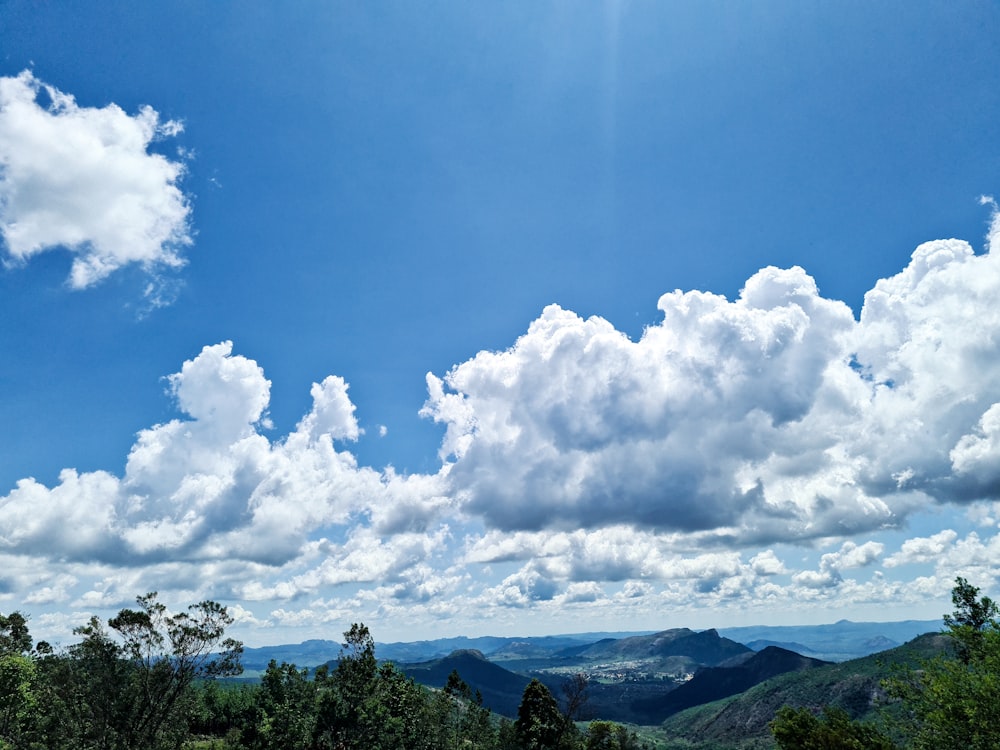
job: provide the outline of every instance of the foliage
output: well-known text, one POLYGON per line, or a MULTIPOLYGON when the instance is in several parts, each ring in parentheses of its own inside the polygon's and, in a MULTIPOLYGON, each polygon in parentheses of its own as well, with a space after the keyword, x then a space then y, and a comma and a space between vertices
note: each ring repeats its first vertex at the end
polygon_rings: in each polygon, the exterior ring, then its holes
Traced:
POLYGON ((586 735, 585 750, 642 750, 645 746, 638 738, 634 732, 619 724, 611 721, 590 721, 586 735))
POLYGON ((16 611, 7 616, 0 615, 0 656, 27 654, 32 648, 32 640, 30 636, 26 618, 20 612, 16 611))
POLYGON ((779 711, 771 726, 778 747, 782 750, 893 750, 895 746, 890 739, 870 724, 852 721, 849 715, 841 709, 826 707, 820 718, 806 708, 795 709, 786 706, 779 711))
MULTIPOLYGON (((985 750, 1000 746, 1000 628, 997 605, 987 597, 980 597, 978 589, 959 576, 952 592, 953 614, 943 617, 950 648, 922 662, 920 668, 904 667, 883 683, 887 694, 895 702, 883 707, 883 715, 894 728, 894 736, 906 747, 921 750, 985 750)), ((779 711, 771 727, 779 747, 807 750, 825 748, 894 748, 893 742, 871 725, 853 721, 845 711, 827 707, 821 719, 805 708, 796 709, 786 706, 779 711)))
POLYGON ((901 730, 907 738, 909 748, 983 750, 1000 746, 1000 625, 997 621, 997 606, 987 597, 979 597, 979 590, 959 576, 952 594, 955 611, 944 619, 956 658, 944 653, 924 662, 921 669, 908 671, 887 681, 887 691, 906 706, 901 730))
POLYGON ((514 726, 516 739, 523 750, 552 750, 565 746, 570 723, 562 713, 548 688, 538 680, 534 678, 525 689, 514 726))
POLYGON ((223 637, 225 629, 232 621, 225 608, 214 602, 202 602, 171 616, 153 593, 138 598, 139 610, 124 609, 105 626, 97 617, 73 631, 82 640, 59 655, 41 641, 33 650, 25 618, 17 612, 0 618, 0 746, 12 748, 71 748, 79 750, 177 749, 186 738, 196 702, 192 686, 196 679, 238 673, 241 644, 223 637))
POLYGON ((966 579, 958 577, 952 593, 952 601, 955 608, 953 614, 944 616, 944 623, 955 643, 958 656, 965 665, 984 656, 984 639, 991 633, 995 633, 1000 627, 997 622, 998 609, 996 604, 988 597, 979 598, 979 588, 970 585, 966 579))

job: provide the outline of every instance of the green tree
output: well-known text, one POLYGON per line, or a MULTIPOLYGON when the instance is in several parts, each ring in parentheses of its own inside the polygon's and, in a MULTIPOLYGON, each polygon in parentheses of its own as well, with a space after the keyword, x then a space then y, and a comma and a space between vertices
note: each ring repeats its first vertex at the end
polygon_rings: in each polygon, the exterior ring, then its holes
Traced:
POLYGON ((27 624, 27 620, 20 612, 16 611, 6 616, 0 615, 0 656, 26 654, 32 650, 32 641, 27 624))
POLYGON ((122 654, 132 668, 127 702, 128 720, 123 732, 127 747, 154 748, 162 741, 167 745, 173 744, 172 737, 182 725, 186 731, 191 704, 189 690, 195 679, 237 675, 243 670, 239 662, 243 644, 224 636, 225 630, 233 621, 226 608, 211 600, 188 606, 187 611, 169 615, 165 606, 157 600, 156 591, 137 598, 138 610, 123 609, 107 623, 120 637, 122 654))
POLYGON ((251 737, 258 720, 258 699, 261 689, 259 685, 225 683, 215 680, 204 680, 196 682, 197 709, 190 725, 192 734, 215 738, 227 738, 228 747, 237 746, 245 730, 251 737))
POLYGON ((850 716, 841 708, 825 707, 819 718, 807 708, 793 708, 786 706, 780 710, 771 724, 771 731, 780 750, 893 750, 895 745, 889 738, 872 725, 851 720, 850 716))
POLYGON ((0 615, 0 743, 4 743, 13 748, 28 747, 35 738, 38 726, 39 698, 38 676, 32 653, 32 643, 26 619, 21 613, 16 611, 6 616, 0 615))
POLYGON ((524 690, 514 726, 517 741, 523 750, 555 750, 562 747, 562 742, 567 729, 567 722, 548 688, 537 679, 533 679, 524 690))
POLYGON ((443 731, 436 744, 442 747, 464 747, 477 750, 483 750, 496 747, 497 735, 492 719, 491 711, 483 705, 483 699, 479 690, 473 691, 455 669, 451 671, 444 687, 431 702, 433 716, 432 721, 443 731))
POLYGON ((586 734, 585 750, 641 750, 646 747, 638 738, 634 732, 630 731, 624 726, 610 721, 597 720, 590 722, 586 734))
POLYGON ((952 592, 952 600, 955 610, 951 615, 944 615, 944 623, 955 645, 958 656, 966 665, 980 655, 986 631, 995 631, 1000 627, 997 622, 998 610, 997 605, 988 597, 979 597, 979 589, 969 584, 965 578, 958 577, 952 592))
POLYGON ((323 672, 316 676, 320 683, 316 735, 316 747, 343 750, 417 750, 430 747, 430 734, 427 723, 428 707, 425 691, 390 664, 379 665, 375 657, 374 641, 367 627, 362 624, 354 624, 347 632, 336 669, 330 674, 323 672))
POLYGON ((312 745, 316 727, 317 682, 308 678, 308 669, 299 670, 294 664, 278 663, 271 659, 256 695, 257 714, 252 727, 247 727, 245 745, 256 750, 308 750, 312 745))
POLYGON ((997 621, 997 606, 987 597, 980 597, 978 589, 959 576, 952 594, 955 611, 944 619, 955 656, 943 654, 922 664, 920 669, 906 672, 887 681, 886 688, 891 696, 901 701, 904 715, 903 730, 908 736, 909 746, 921 750, 985 750, 1000 747, 1000 626, 997 621))
POLYGON ((46 658, 43 663, 49 690, 46 698, 52 706, 46 730, 48 747, 72 747, 79 750, 117 750, 177 748, 188 733, 189 722, 193 717, 198 703, 191 687, 196 679, 239 674, 242 643, 224 637, 225 628, 233 622, 225 607, 210 601, 198 603, 177 614, 170 615, 154 593, 137 598, 138 610, 124 609, 108 621, 109 630, 96 618, 73 632, 83 638, 63 656, 46 658))

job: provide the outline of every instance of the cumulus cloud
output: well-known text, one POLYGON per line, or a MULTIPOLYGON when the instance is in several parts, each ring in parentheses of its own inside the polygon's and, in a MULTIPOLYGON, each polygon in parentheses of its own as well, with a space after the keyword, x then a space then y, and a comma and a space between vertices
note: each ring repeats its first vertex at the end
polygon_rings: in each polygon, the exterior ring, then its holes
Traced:
POLYGON ((713 552, 703 553, 677 548, 678 539, 671 537, 620 525, 591 531, 581 530, 570 532, 522 532, 510 534, 494 530, 478 538, 468 538, 465 562, 474 563, 527 560, 534 570, 542 571, 552 578, 579 582, 592 581, 613 582, 642 579, 665 580, 684 579, 715 580, 739 574, 742 564, 739 552, 713 552))
POLYGON ((876 562, 884 551, 884 544, 869 541, 861 545, 847 540, 838 551, 822 555, 818 571, 801 571, 793 576, 793 581, 801 585, 813 588, 825 588, 837 586, 843 582, 841 571, 847 569, 864 567, 876 562))
POLYGON ((792 606, 840 601, 864 605, 946 594, 954 575, 997 577, 1000 537, 944 531, 907 541, 890 553, 876 535, 934 503, 962 504, 987 530, 997 514, 1000 397, 1000 254, 977 255, 964 242, 945 240, 918 246, 906 268, 869 291, 859 319, 840 301, 825 299, 804 269, 762 268, 733 300, 702 292, 671 292, 658 301, 664 319, 634 341, 605 321, 550 305, 506 351, 481 352, 440 377, 430 374, 423 414, 445 426, 439 472, 407 475, 360 465, 350 446, 364 438, 346 380, 332 375, 311 386, 312 405, 287 435, 268 437, 271 384, 261 367, 225 342, 205 347, 165 381, 181 415, 139 432, 122 473, 64 471, 53 488, 27 477, 0 500, 0 599, 31 587, 38 603, 67 602, 87 611, 129 602, 136 592, 156 588, 283 604, 266 620, 248 607, 245 624, 317 626, 358 609, 380 618, 411 611, 428 620, 474 609, 513 618, 572 604, 624 615, 645 608, 792 606), (787 558, 788 544, 827 548, 814 569, 797 569, 787 558), (905 583, 888 579, 887 573, 912 564, 933 565, 933 573, 905 583), (34 573, 39 558, 56 567, 44 576, 34 573))
POLYGON ((558 584, 529 565, 520 571, 505 578, 499 585, 486 589, 483 593, 483 599, 487 602, 504 607, 525 608, 533 605, 534 603, 553 600, 558 592, 558 584))
POLYGON ((896 567, 902 565, 931 562, 940 559, 944 552, 949 548, 958 536, 956 532, 950 529, 945 529, 929 537, 915 538, 907 540, 902 544, 900 551, 888 557, 884 564, 888 567, 896 567))
MULTIPOLYGON (((353 454, 336 449, 333 441, 355 439, 359 433, 343 379, 331 377, 312 387, 313 407, 290 435, 273 443, 259 432, 269 400, 270 384, 256 362, 232 353, 231 341, 208 347, 168 378, 169 390, 186 416, 140 431, 121 478, 106 472, 79 473, 67 468, 52 489, 27 478, 0 501, 0 547, 13 553, 132 566, 167 561, 239 560, 277 567, 305 553, 307 541, 366 520, 365 531, 352 544, 371 544, 367 550, 345 556, 330 546, 326 554, 342 563, 336 582, 372 579, 388 572, 393 551, 412 560, 420 544, 403 535, 383 544, 378 538, 379 530, 425 529, 446 504, 435 476, 408 477, 358 466, 353 454)), ((413 533, 414 540, 434 539, 413 533)))
POLYGON ((866 297, 859 321, 842 302, 823 298, 805 270, 765 268, 749 279, 735 302, 704 292, 672 292, 659 299, 663 319, 634 342, 601 318, 584 319, 555 305, 549 307, 507 351, 481 352, 441 377, 428 374, 428 398, 422 413, 447 427, 441 450, 451 489, 468 513, 481 517, 489 527, 511 532, 559 528, 599 528, 628 523, 683 534, 706 543, 747 545, 851 535, 894 526, 930 501, 959 502, 1000 496, 1000 318, 1000 254, 976 255, 965 241, 943 240, 920 245, 903 272, 878 282, 866 297))
MULTIPOLYGON (((59 247, 74 254, 69 284, 78 290, 93 285, 127 264, 138 264, 149 271, 183 266, 182 247, 191 243, 189 200, 178 187, 185 165, 148 150, 154 140, 174 136, 183 129, 179 121, 161 121, 157 112, 147 105, 131 116, 113 103, 101 108, 79 106, 72 96, 38 80, 28 70, 15 77, 0 77, 0 231, 10 260, 24 263, 35 255, 59 247)), ((148 291, 155 296, 160 288, 154 284, 148 291)))

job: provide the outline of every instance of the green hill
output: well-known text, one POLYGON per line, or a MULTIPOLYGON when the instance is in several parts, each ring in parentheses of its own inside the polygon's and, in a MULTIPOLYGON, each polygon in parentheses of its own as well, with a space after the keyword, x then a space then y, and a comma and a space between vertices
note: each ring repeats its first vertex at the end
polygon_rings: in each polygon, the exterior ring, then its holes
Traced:
POLYGON ((522 694, 530 679, 522 675, 511 672, 489 661, 477 650, 465 649, 454 652, 443 658, 420 663, 399 665, 400 670, 419 683, 432 688, 441 688, 445 686, 451 671, 456 671, 473 692, 478 690, 483 698, 483 704, 496 713, 510 717, 516 716, 522 694))
POLYGON ((690 680, 657 701, 647 701, 648 706, 640 706, 665 718, 691 707, 697 706, 741 693, 767 680, 782 674, 820 668, 829 663, 814 659, 774 646, 770 646, 733 666, 721 666, 702 669, 690 680))
POLYGON ((773 747, 768 725, 781 706, 806 707, 817 710, 827 705, 841 707, 853 718, 870 719, 882 694, 880 685, 882 680, 890 675, 893 665, 915 665, 947 648, 947 639, 941 634, 925 634, 900 647, 862 658, 799 672, 788 673, 766 681, 738 695, 683 711, 667 719, 662 726, 668 740, 668 747, 707 750, 765 748, 773 747))
POLYGON ((647 635, 601 641, 579 652, 579 657, 591 660, 625 661, 634 660, 665 660, 671 657, 683 656, 701 665, 715 665, 723 661, 753 651, 744 645, 720 636, 715 629, 696 632, 686 628, 678 628, 647 635))

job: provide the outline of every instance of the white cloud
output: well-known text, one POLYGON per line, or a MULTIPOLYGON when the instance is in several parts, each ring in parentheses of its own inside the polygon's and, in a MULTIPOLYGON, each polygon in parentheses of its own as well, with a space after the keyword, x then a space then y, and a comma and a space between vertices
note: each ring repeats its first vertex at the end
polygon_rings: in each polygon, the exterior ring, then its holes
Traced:
POLYGON ((313 408, 298 426, 298 431, 307 435, 314 441, 325 434, 334 439, 357 440, 361 432, 354 415, 355 407, 347 394, 348 386, 344 379, 337 376, 328 376, 321 384, 313 383, 311 390, 313 401, 313 408))
POLYGON ((178 186, 185 165, 148 150, 156 138, 175 136, 183 127, 176 121, 161 122, 158 113, 148 106, 131 116, 112 103, 102 108, 80 107, 73 97, 37 80, 28 70, 15 77, 0 77, 0 231, 10 258, 21 263, 52 248, 64 248, 75 254, 69 281, 75 289, 90 287, 124 265, 136 263, 151 271, 165 267, 175 268, 184 264, 180 249, 191 242, 189 223, 190 205, 178 186))
POLYGON ((621 525, 591 531, 581 530, 570 532, 520 532, 509 534, 499 531, 492 531, 479 538, 471 537, 466 540, 465 563, 482 563, 521 560, 529 560, 533 569, 559 580, 611 582, 644 579, 659 580, 692 579, 716 581, 720 578, 735 575, 741 570, 740 554, 736 552, 716 552, 700 553, 676 549, 678 538, 621 525))
POLYGON ((915 538, 907 540, 901 545, 900 551, 888 557, 885 562, 886 567, 896 567, 902 565, 932 562, 941 558, 945 551, 949 549, 958 536, 956 532, 950 529, 945 529, 929 537, 915 538))
POLYGON ((820 403, 839 427, 850 422, 851 411, 869 392, 849 367, 846 341, 855 324, 847 305, 820 298, 812 279, 801 270, 767 268, 750 278, 737 302, 699 292, 666 294, 658 303, 665 319, 634 342, 600 318, 585 319, 550 305, 513 347, 503 352, 484 352, 452 369, 442 380, 429 375, 429 398, 423 413, 448 426, 441 455, 451 458, 450 482, 469 510, 483 516, 490 525, 509 530, 636 523, 668 530, 694 532, 729 527, 737 536, 806 535, 820 534, 815 522, 827 515, 822 527, 835 526, 845 516, 868 516, 867 526, 891 520, 890 508, 857 492, 845 492, 842 483, 830 477, 814 478, 833 463, 838 437, 802 424, 820 403), (777 477, 808 486, 771 490, 764 469, 777 477))
POLYGON ((872 564, 880 558, 884 550, 884 544, 869 541, 861 545, 848 541, 843 543, 838 551, 822 555, 818 571, 801 571, 793 576, 793 582, 811 588, 827 588, 840 585, 843 581, 841 570, 865 567, 872 564))
POLYGON ((664 294, 659 303, 665 319, 634 342, 605 321, 550 306, 507 351, 480 353, 439 379, 430 374, 424 413, 446 426, 440 472, 408 475, 362 466, 347 444, 364 439, 346 381, 333 375, 311 385, 312 405, 289 434, 269 437, 270 384, 261 367, 225 342, 205 347, 166 381, 182 415, 139 432, 123 473, 64 471, 53 488, 26 477, 0 501, 0 600, 63 603, 90 610, 114 606, 147 589, 287 605, 265 617, 247 603, 243 626, 318 628, 351 612, 378 620, 492 617, 515 628, 519 615, 556 612, 563 605, 592 608, 610 618, 712 607, 767 612, 779 607, 904 605, 946 593, 956 574, 978 581, 997 580, 1000 538, 994 534, 1000 415, 1000 256, 975 254, 963 243, 947 240, 918 247, 906 269, 869 292, 860 321, 842 303, 823 299, 804 270, 767 268, 752 276, 737 301, 699 292, 664 294), (935 503, 961 503, 984 528, 983 536, 944 531, 906 541, 890 554, 876 533, 935 503), (786 546, 797 542, 831 549, 803 570, 789 563, 786 546), (922 565, 926 574, 905 583, 886 576, 906 565, 922 565))
POLYGON ((595 582, 579 582, 570 584, 561 598, 562 602, 566 604, 579 603, 590 603, 595 602, 605 597, 603 589, 595 582))
POLYGON ((769 549, 761 552, 750 559, 750 567, 756 575, 763 576, 773 576, 787 573, 784 563, 778 559, 774 552, 769 549))
POLYGON ((1000 497, 1000 312, 1000 253, 976 256, 966 242, 943 240, 918 246, 908 267, 868 292, 859 322, 841 302, 824 299, 804 270, 765 268, 749 279, 736 302, 703 292, 672 292, 659 299, 664 318, 634 342, 601 318, 584 319, 553 305, 506 351, 480 353, 440 377, 428 375, 428 399, 422 413, 447 426, 440 453, 447 462, 449 485, 467 512, 481 517, 487 526, 509 532, 632 524, 688 535, 689 541, 744 545, 851 535, 896 526, 931 500, 954 502, 1000 497))
POLYGON ((499 585, 486 589, 481 597, 484 603, 503 607, 524 608, 529 607, 538 602, 553 600, 558 591, 558 585, 530 565, 525 568, 505 578, 499 585))
POLYGON ((338 545, 324 540, 316 544, 316 552, 322 556, 322 562, 317 566, 288 580, 279 581, 266 587, 255 581, 246 584, 241 593, 242 597, 251 600, 293 599, 303 594, 314 594, 321 590, 346 583, 405 583, 404 588, 414 595, 421 595, 425 591, 438 585, 429 583, 432 576, 431 569, 424 564, 430 557, 443 549, 449 537, 448 527, 440 527, 434 534, 404 533, 385 539, 378 537, 371 529, 360 527, 352 530, 346 544, 338 545))
MULTIPOLYGON (((353 454, 336 451, 332 439, 358 436, 345 381, 332 377, 313 387, 314 406, 293 433, 273 443, 258 432, 268 406, 270 383, 257 363, 233 353, 230 341, 205 348, 167 380, 178 405, 189 416, 143 430, 132 449, 122 478, 103 472, 80 474, 70 469, 63 471, 58 484, 50 489, 32 479, 23 479, 0 503, 0 544, 11 552, 78 561, 96 560, 137 567, 163 560, 206 562, 233 559, 278 566, 303 555, 310 534, 356 527, 359 539, 372 539, 379 529, 394 533, 410 529, 421 541, 440 537, 420 535, 447 505, 436 476, 411 477, 358 466, 353 454), (356 526, 361 517, 373 524, 371 529, 356 526)), ((389 556, 410 538, 403 533, 372 550, 361 550, 344 560, 351 575, 338 580, 371 580, 387 571, 382 564, 361 561, 380 550, 389 556)))

